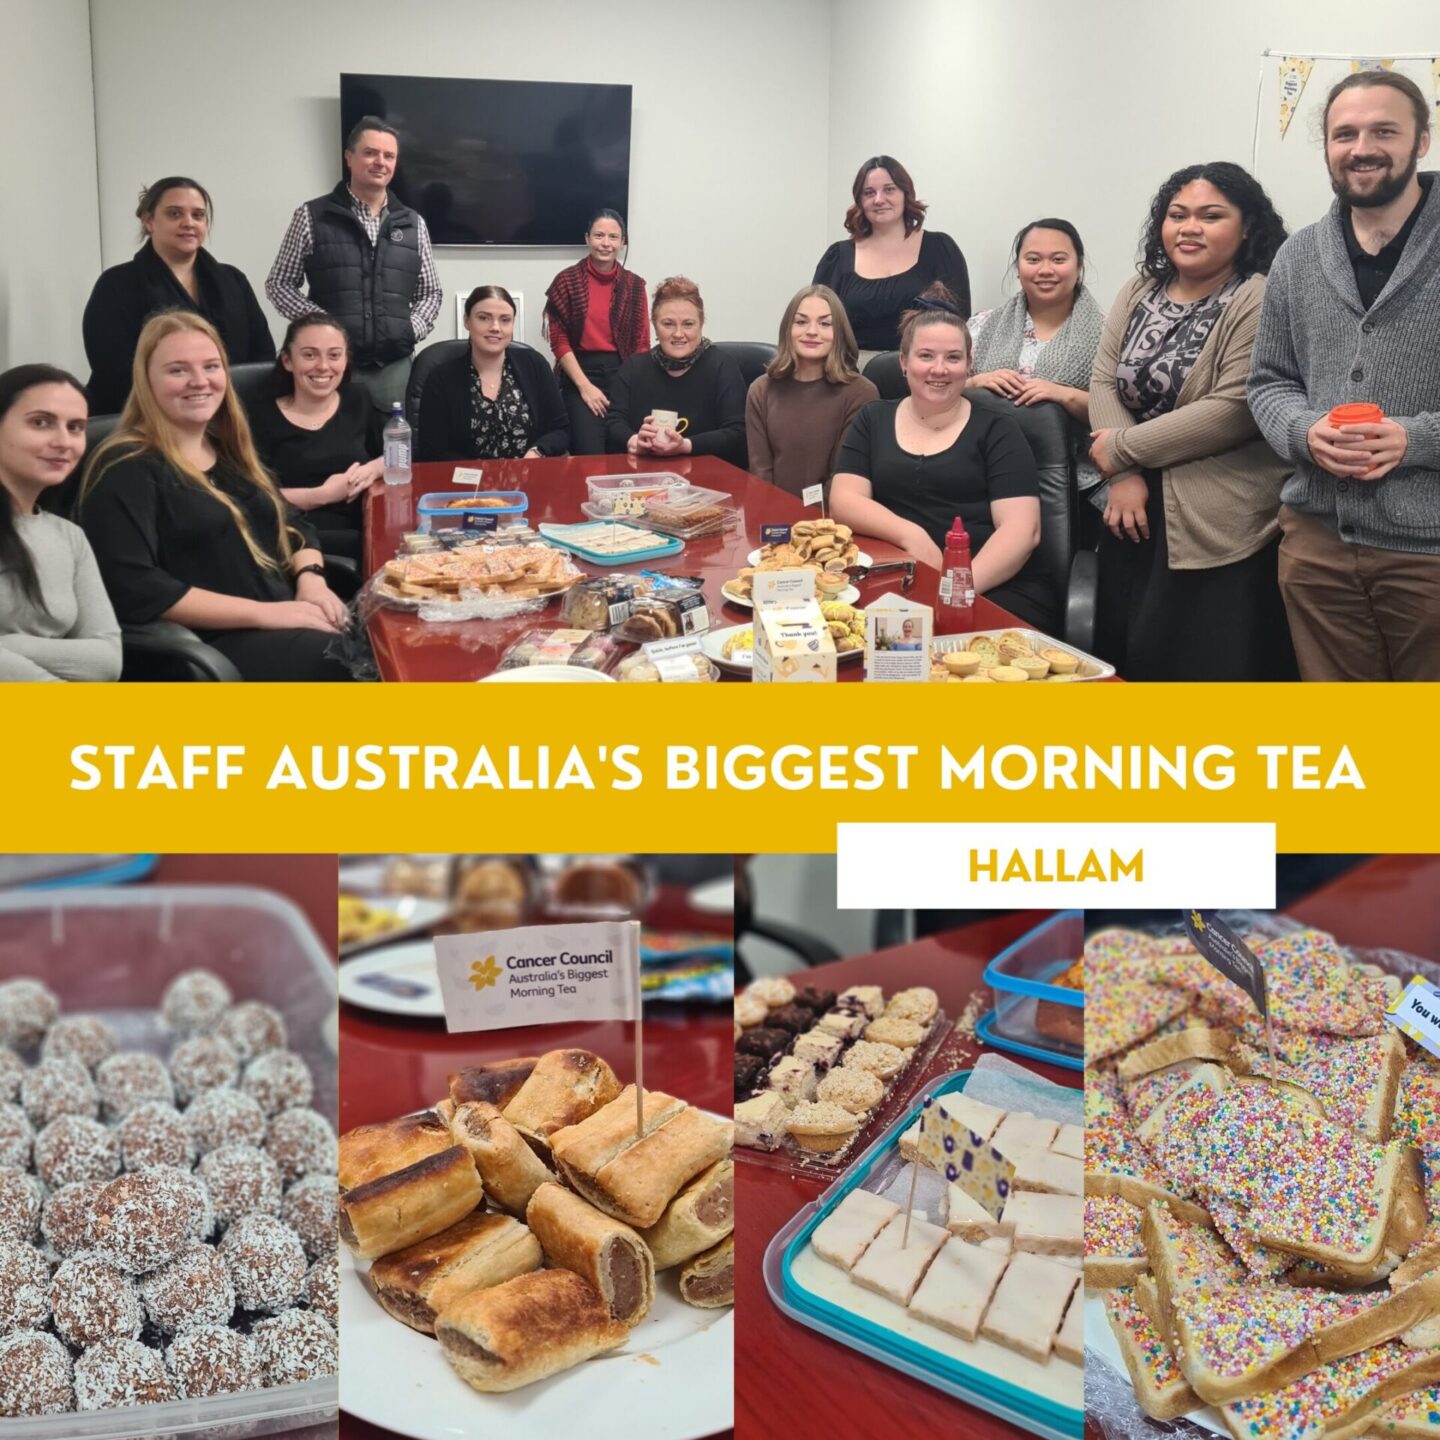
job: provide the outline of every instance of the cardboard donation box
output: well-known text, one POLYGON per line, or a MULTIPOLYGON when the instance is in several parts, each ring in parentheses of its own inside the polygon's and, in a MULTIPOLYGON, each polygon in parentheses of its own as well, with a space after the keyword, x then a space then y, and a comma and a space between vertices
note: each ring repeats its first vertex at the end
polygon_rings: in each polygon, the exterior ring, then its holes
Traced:
POLYGON ((754 621, 753 680, 785 682, 834 682, 836 678, 837 652, 827 624, 815 598, 794 599, 757 607, 754 621))

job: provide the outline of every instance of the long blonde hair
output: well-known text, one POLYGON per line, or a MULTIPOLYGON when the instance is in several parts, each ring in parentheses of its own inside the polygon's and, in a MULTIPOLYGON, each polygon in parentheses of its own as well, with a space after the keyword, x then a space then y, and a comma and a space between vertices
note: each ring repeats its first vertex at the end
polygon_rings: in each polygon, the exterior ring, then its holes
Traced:
POLYGON ((196 312, 176 309, 153 314, 141 331, 133 363, 131 391, 115 431, 98 447, 88 465, 78 500, 80 508, 113 464, 149 453, 157 455, 178 475, 227 508, 254 562, 265 569, 287 575, 291 558, 303 544, 303 537, 287 523, 284 498, 259 458, 245 413, 234 391, 225 347, 214 327, 196 312), (214 344, 225 371, 226 385, 221 406, 207 427, 207 436, 221 462, 260 491, 274 507, 281 554, 273 555, 258 542, 239 505, 181 453, 175 429, 160 409, 149 375, 149 365, 161 341, 183 332, 201 334, 214 344))
POLYGON ((830 308, 833 340, 831 350, 824 363, 823 379, 829 384, 844 385, 858 378, 858 345, 842 301, 831 288, 820 284, 813 284, 800 289, 788 304, 780 325, 776 357, 767 367, 766 373, 773 379, 783 379, 793 375, 796 366, 792 326, 800 306, 806 299, 817 298, 824 300, 830 308))

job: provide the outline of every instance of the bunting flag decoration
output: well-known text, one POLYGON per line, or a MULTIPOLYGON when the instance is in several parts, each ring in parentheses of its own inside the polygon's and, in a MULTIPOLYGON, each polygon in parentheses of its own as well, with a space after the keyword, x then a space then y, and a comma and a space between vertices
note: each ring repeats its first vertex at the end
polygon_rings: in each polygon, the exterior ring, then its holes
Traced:
POLYGON ((1279 62, 1279 114, 1281 139, 1285 137, 1314 66, 1314 58, 1302 56, 1282 56, 1279 62))
POLYGON ((1395 62, 1393 58, 1368 57, 1359 57, 1351 60, 1351 73, 1357 73, 1364 71, 1387 70, 1393 69, 1395 62))

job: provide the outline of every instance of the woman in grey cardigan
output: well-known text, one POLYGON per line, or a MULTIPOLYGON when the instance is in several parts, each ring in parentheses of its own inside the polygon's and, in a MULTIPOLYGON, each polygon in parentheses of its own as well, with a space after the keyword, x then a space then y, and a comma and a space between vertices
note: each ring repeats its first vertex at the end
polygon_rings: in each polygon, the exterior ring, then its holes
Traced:
POLYGON ((120 630, 85 534, 72 523, 36 508, 40 495, 64 482, 84 455, 88 410, 84 392, 75 377, 48 365, 24 365, 0 374, 0 681, 117 680, 121 669, 120 630))
POLYGON ((1091 460, 1110 482, 1100 552, 1096 649, 1131 680, 1277 680, 1297 677, 1277 576, 1279 494, 1288 468, 1263 441, 1246 402, 1246 385, 1267 270, 1286 232, 1263 188, 1239 166, 1218 162, 1184 168, 1168 178, 1155 197, 1146 231, 1139 277, 1120 293, 1106 321, 1090 385, 1091 460))

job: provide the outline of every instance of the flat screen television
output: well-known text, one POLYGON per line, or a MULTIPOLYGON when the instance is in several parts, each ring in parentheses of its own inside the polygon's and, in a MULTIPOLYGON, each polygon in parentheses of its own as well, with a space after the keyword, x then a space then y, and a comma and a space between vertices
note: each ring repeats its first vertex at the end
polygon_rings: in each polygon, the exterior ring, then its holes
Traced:
POLYGON ((591 84, 362 74, 341 74, 341 143, 354 123, 367 113, 383 119, 400 133, 399 158, 391 192, 424 216, 435 245, 575 246, 582 243, 587 222, 597 209, 608 207, 628 216, 632 88, 628 85, 591 84))

